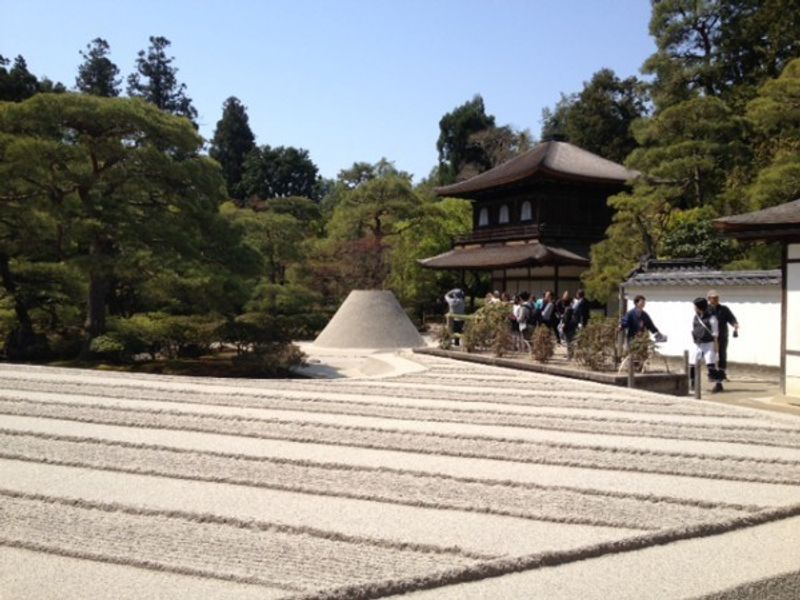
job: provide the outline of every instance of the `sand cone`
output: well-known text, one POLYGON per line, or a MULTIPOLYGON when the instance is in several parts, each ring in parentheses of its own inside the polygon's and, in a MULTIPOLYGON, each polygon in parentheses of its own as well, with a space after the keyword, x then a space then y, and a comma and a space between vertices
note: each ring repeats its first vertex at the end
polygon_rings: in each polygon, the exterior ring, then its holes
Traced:
POLYGON ((315 346, 331 348, 350 348, 383 349, 417 347, 424 346, 424 341, 391 291, 373 290, 353 290, 348 296, 325 328, 314 341, 315 346))

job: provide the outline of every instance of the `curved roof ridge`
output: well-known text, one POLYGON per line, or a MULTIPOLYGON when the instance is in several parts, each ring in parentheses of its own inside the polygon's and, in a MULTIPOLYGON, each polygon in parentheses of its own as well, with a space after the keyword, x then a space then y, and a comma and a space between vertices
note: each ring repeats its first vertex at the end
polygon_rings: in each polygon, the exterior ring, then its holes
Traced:
POLYGON ((437 196, 463 196, 523 181, 534 176, 538 171, 579 181, 590 181, 622 184, 640 174, 621 165, 567 142, 550 140, 539 143, 529 150, 489 170, 457 183, 436 188, 437 196))

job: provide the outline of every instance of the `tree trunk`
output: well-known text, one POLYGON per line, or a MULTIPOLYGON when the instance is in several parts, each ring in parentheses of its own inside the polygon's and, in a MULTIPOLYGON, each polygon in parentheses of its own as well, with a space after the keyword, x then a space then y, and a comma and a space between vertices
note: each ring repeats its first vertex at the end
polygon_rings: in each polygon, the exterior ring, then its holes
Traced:
POLYGON ((27 357, 37 343, 37 338, 34 331, 32 321, 26 306, 16 294, 17 286, 10 269, 10 257, 4 253, 0 253, 0 279, 6 291, 14 300, 14 308, 17 321, 17 325, 6 340, 6 354, 11 359, 27 357))
POLYGON ((91 341, 106 332, 106 311, 107 297, 110 287, 110 279, 105 261, 111 259, 110 250, 113 246, 113 242, 106 238, 95 238, 89 253, 93 263, 90 269, 89 288, 87 303, 87 313, 84 326, 86 337, 82 353, 83 356, 88 356, 90 349, 91 341))
POLYGON ((109 288, 109 282, 107 277, 99 272, 93 271, 90 275, 89 291, 87 307, 87 315, 85 323, 85 327, 89 340, 105 333, 106 323, 106 298, 109 288))

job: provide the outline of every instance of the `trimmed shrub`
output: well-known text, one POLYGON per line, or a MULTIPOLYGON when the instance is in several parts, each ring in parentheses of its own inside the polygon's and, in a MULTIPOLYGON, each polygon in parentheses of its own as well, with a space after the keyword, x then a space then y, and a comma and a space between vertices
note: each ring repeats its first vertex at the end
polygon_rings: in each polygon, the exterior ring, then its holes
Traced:
POLYGON ((431 326, 431 328, 433 334, 433 338, 437 343, 438 347, 445 350, 451 349, 453 345, 453 339, 451 333, 446 324, 435 324, 431 326))
POLYGON ((617 346, 617 341, 619 333, 618 321, 613 318, 593 318, 577 335, 574 344, 573 356, 581 365, 595 371, 609 370, 615 368, 619 361, 619 354, 617 346))
MULTIPOLYGON (((123 347, 117 353, 118 360, 131 361, 136 354, 149 354, 152 361, 161 356, 172 359, 182 357, 197 357, 209 352, 213 343, 217 341, 218 329, 223 321, 214 315, 169 315, 162 313, 140 313, 127 318, 109 319, 109 332, 102 338, 109 338, 97 344, 97 348, 110 349, 111 340, 123 347)), ((91 348, 93 353, 108 354, 108 352, 95 351, 94 339, 91 348)))
POLYGON ((90 350, 96 357, 107 360, 111 362, 125 362, 129 357, 124 343, 113 335, 101 335, 91 340, 90 350))
POLYGON ((533 332, 531 342, 532 347, 531 352, 532 356, 537 362, 546 363, 553 357, 555 350, 555 337, 551 328, 545 325, 538 325, 533 332))
POLYGON ((272 342, 258 345, 248 352, 234 356, 233 365, 239 371, 238 375, 271 377, 292 375, 292 369, 306 364, 306 356, 296 345, 289 343, 272 342))
POLYGON ((649 331, 643 331, 638 334, 632 339, 628 353, 634 363, 634 367, 637 371, 641 371, 648 359, 655 355, 656 349, 656 343, 651 337, 649 331))
POLYGON ((471 352, 484 349, 490 349, 499 357, 511 350, 513 343, 510 321, 511 307, 505 303, 493 303, 485 306, 474 313, 473 318, 466 321, 462 339, 462 343, 466 351, 471 352))

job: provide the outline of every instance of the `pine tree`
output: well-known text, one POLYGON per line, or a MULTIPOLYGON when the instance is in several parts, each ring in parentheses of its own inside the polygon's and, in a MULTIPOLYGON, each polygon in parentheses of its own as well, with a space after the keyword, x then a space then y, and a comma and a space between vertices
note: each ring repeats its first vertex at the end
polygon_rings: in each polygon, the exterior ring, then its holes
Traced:
POLYGON ((20 102, 34 95, 39 92, 39 84, 36 77, 28 70, 26 62, 22 56, 17 56, 11 68, 7 69, 10 61, 0 55, 0 101, 20 102))
POLYGON ((86 51, 79 52, 85 61, 79 67, 76 82, 76 89, 81 92, 92 95, 107 97, 115 97, 119 95, 121 80, 118 76, 120 72, 118 67, 108 58, 110 47, 107 41, 101 38, 96 38, 86 46, 86 51))
POLYGON ((172 66, 175 57, 168 57, 166 52, 171 43, 167 38, 150 36, 150 46, 147 51, 139 51, 136 63, 136 72, 129 76, 127 92, 130 97, 140 97, 153 104, 159 108, 177 115, 186 117, 194 122, 198 114, 186 92, 187 86, 183 83, 179 84, 176 77, 178 69, 172 66))
POLYGON ((222 117, 217 123, 209 152, 210 156, 220 163, 227 186, 228 193, 231 197, 241 201, 245 197, 240 185, 244 169, 245 159, 250 152, 255 149, 254 135, 249 126, 248 117, 245 106, 235 97, 230 97, 224 102, 222 117))

